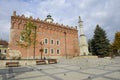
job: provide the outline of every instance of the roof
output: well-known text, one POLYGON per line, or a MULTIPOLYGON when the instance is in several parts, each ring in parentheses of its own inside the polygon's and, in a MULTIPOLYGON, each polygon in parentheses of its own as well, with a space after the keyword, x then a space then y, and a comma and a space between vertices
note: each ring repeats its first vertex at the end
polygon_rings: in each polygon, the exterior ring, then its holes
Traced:
POLYGON ((8 42, 4 40, 0 40, 0 45, 8 46, 8 42))

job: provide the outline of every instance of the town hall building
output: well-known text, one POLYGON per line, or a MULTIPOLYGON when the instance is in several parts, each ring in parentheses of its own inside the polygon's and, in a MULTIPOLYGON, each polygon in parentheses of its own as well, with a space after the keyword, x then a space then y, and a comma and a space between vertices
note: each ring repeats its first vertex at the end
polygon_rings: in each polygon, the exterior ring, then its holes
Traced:
POLYGON ((77 56, 81 55, 80 54, 79 44, 78 37, 78 32, 77 27, 71 27, 67 25, 68 26, 62 25, 64 24, 54 23, 54 20, 51 15, 48 15, 45 20, 38 19, 40 18, 34 19, 31 15, 29 18, 24 16, 25 15, 18 15, 17 16, 16 11, 14 11, 12 16, 11 17, 11 23, 10 34, 9 49, 12 50, 19 50, 21 53, 23 58, 26 58, 27 56, 27 50, 24 48, 20 48, 22 47, 18 46, 16 41, 18 41, 20 40, 21 32, 23 31, 26 24, 29 20, 37 26, 37 38, 36 36, 37 42, 35 46, 35 50, 34 52, 34 47, 32 46, 30 47, 29 52, 29 58, 31 58, 35 57, 36 58, 40 58, 41 56, 41 54, 40 49, 43 48, 43 52, 42 56, 45 57, 59 57, 63 56, 67 58, 67 57, 72 56, 72 57, 77 56), (43 44, 42 45, 39 43, 43 42, 43 44))

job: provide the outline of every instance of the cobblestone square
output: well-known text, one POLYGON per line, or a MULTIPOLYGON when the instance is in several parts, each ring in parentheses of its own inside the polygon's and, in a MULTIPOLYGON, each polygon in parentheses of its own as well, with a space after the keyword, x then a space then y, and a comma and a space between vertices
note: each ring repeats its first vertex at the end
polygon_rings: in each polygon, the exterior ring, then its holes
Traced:
POLYGON ((120 57, 117 57, 113 59, 97 58, 91 59, 93 58, 82 58, 76 57, 78 58, 68 59, 62 58, 57 61, 60 61, 56 64, 39 65, 30 65, 18 67, 11 67, 9 68, 5 67, 1 67, 0 70, 0 80, 49 80, 47 79, 52 80, 120 80, 120 57), (64 63, 63 61, 64 59, 64 63))

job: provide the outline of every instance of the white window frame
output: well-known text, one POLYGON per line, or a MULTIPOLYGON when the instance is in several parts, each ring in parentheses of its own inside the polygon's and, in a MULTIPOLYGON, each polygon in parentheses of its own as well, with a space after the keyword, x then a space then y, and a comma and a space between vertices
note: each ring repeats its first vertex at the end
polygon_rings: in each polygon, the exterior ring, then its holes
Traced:
POLYGON ((56 49, 56 53, 57 55, 60 55, 60 49, 56 49), (57 52, 57 50, 59 50, 59 54, 57 52))
POLYGON ((60 45, 60 41, 61 40, 57 40, 56 41, 56 45, 60 46, 58 45, 60 45), (59 44, 57 44, 57 41, 59 42, 59 44))
POLYGON ((44 38, 44 44, 48 44, 48 38, 44 38), (47 43, 45 43, 45 40, 47 40, 47 43))
POLYGON ((44 54, 48 54, 48 48, 44 48, 44 54), (45 49, 47 49, 47 53, 45 53, 45 49))
POLYGON ((51 38, 50 43, 52 45, 54 45, 54 39, 52 39, 51 38), (53 44, 51 42, 53 40, 53 44))
POLYGON ((50 55, 51 53, 53 56, 54 52, 54 49, 52 47, 50 50, 50 55), (51 51, 51 50, 53 50, 53 54, 51 51))

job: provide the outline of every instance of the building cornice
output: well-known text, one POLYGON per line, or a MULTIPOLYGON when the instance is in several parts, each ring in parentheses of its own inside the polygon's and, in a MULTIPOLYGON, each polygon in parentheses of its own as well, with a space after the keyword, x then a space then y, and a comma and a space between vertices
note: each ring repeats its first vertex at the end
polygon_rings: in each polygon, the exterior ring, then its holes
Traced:
POLYGON ((11 24, 17 23, 18 24, 26 24, 27 21, 30 21, 36 24, 36 25, 40 25, 36 27, 40 27, 39 26, 45 29, 47 29, 59 31, 71 33, 73 33, 76 32, 74 33, 78 32, 77 27, 74 28, 73 26, 71 27, 67 25, 66 26, 62 24, 55 23, 51 22, 52 23, 44 21, 40 19, 39 18, 35 19, 31 16, 30 17, 26 17, 23 15, 19 16, 21 15, 12 15, 11 18, 11 24), (45 25, 44 26, 44 27, 41 26, 45 25))

